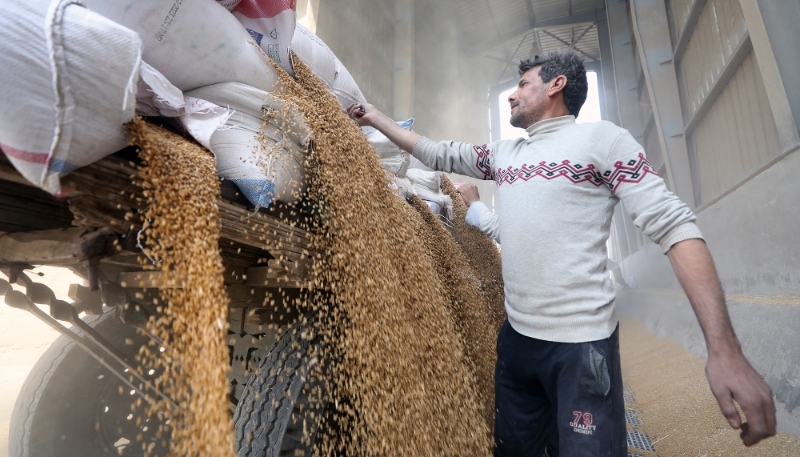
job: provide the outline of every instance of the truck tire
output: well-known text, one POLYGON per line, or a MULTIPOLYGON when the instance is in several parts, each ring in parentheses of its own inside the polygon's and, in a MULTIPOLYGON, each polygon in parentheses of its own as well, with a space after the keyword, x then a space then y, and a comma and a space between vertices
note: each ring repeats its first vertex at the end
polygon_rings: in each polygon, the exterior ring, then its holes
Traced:
MULTIPOLYGON (((89 457, 136 456, 144 455, 141 442, 137 442, 136 436, 141 433, 145 442, 153 442, 154 454, 161 455, 161 440, 154 439, 158 424, 145 422, 136 427, 136 418, 144 411, 132 411, 131 406, 137 397, 131 395, 130 388, 96 360, 66 337, 62 336, 53 342, 31 370, 16 401, 10 422, 9 441, 9 457, 89 457)), ((113 317, 113 312, 91 320, 89 324, 130 358, 147 339, 113 317), (126 339, 133 340, 134 345, 125 345, 126 339)))
POLYGON ((320 384, 310 376, 313 354, 319 354, 320 339, 303 336, 306 331, 300 319, 279 338, 250 379, 234 414, 236 456, 244 457, 311 456, 317 436, 318 421, 323 412, 321 408, 309 402, 308 393, 319 388, 320 384), (309 431, 307 440, 303 441, 304 427, 309 431))

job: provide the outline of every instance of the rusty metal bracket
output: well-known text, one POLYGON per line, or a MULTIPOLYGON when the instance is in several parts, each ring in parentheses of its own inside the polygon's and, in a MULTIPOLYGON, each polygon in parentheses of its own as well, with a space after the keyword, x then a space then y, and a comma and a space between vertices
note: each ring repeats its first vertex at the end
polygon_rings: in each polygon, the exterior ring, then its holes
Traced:
POLYGON ((152 404, 153 398, 146 392, 151 392, 156 396, 165 400, 172 408, 179 409, 178 405, 145 378, 128 358, 79 317, 79 313, 70 303, 56 299, 51 289, 43 284, 35 283, 19 268, 12 268, 7 277, 25 288, 25 293, 13 290, 9 281, 0 278, 0 295, 5 295, 5 303, 14 308, 26 310, 69 339, 93 357, 139 395, 152 404), (68 322, 80 330, 83 336, 61 324, 59 320, 68 322), (138 387, 124 375, 125 371, 129 373, 141 383, 138 387), (50 316, 36 305, 42 304, 50 306, 50 316))

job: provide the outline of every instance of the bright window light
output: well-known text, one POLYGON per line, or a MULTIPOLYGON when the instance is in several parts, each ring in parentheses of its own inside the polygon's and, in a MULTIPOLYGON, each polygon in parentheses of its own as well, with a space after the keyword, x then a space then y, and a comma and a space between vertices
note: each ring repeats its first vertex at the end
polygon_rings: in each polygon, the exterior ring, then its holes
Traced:
POLYGON ((516 86, 501 93, 499 97, 500 138, 504 140, 509 140, 521 137, 527 137, 527 132, 521 128, 512 127, 509 122, 511 109, 507 98, 516 90, 516 86))
POLYGON ((588 90, 587 98, 576 120, 576 123, 581 123, 596 122, 601 120, 600 105, 596 72, 587 72, 588 90))

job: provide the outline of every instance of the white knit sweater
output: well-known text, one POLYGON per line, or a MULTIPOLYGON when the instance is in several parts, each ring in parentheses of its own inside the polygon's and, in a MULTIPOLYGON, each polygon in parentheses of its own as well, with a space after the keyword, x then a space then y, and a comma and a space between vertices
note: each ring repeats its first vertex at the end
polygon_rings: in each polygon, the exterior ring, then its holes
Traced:
POLYGON ((691 238, 702 238, 691 210, 669 191, 647 161, 642 148, 627 131, 607 122, 576 124, 572 115, 539 122, 528 128, 529 138, 501 141, 482 146, 448 141, 436 143, 424 137, 415 144, 413 155, 431 168, 495 181, 497 188, 496 210, 500 222, 496 230, 502 243, 503 276, 505 284, 505 304, 511 326, 525 336, 555 342, 583 342, 610 337, 618 322, 614 308, 615 291, 606 268, 607 250, 606 246, 615 205, 620 200, 638 228, 666 252, 674 243, 691 238))

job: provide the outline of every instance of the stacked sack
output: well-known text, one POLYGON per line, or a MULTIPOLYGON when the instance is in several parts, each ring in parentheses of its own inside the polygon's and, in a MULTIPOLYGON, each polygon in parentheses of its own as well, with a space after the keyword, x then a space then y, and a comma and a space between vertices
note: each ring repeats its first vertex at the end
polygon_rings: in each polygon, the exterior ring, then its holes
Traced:
POLYGON ((29 0, 25 2, 6 2, 0 20, 0 89, 0 147, 17 170, 32 183, 54 194, 61 193, 59 175, 65 174, 126 146, 128 138, 122 127, 134 117, 143 42, 136 33, 83 7, 79 2, 71 0, 29 0))
MULTIPOLYGON (((380 164, 390 177, 390 185, 398 196, 406 199, 413 195, 417 195, 428 204, 434 213, 444 215, 451 220, 453 216, 453 206, 452 199, 441 191, 441 172, 434 171, 426 167, 408 153, 400 148, 379 131, 371 127, 363 127, 362 130, 378 154, 380 164)), ((396 123, 405 129, 410 130, 414 122, 414 118, 396 123)))
POLYGON ((228 107, 231 111, 224 123, 214 130, 209 138, 207 147, 215 154, 218 172, 222 176, 233 181, 252 204, 257 207, 267 207, 273 199, 288 202, 297 202, 306 190, 304 162, 312 132, 303 120, 302 115, 296 106, 269 93, 240 83, 221 83, 187 92, 185 96, 209 102, 215 105, 228 107))
POLYGON ((160 0, 83 0, 89 9, 138 33, 143 43, 143 59, 166 77, 168 81, 182 91, 190 90, 222 82, 239 82, 267 91, 274 91, 277 76, 273 68, 267 64, 261 50, 254 42, 251 36, 233 15, 214 0, 196 0, 180 2, 167 2, 160 0))
POLYGON ((289 51, 295 31, 296 23, 296 0, 239 0, 228 3, 233 16, 242 24, 253 39, 271 59, 277 63, 281 68, 294 76, 289 57, 289 51), (230 3, 234 3, 231 10, 230 3))
MULTIPOLYGON (((409 167, 411 160, 410 154, 402 150, 379 131, 371 127, 363 127, 362 130, 378 155, 381 167, 393 176, 399 178, 405 178, 406 172, 409 167)), ((404 121, 396 123, 407 131, 413 126, 414 118, 404 121)))
MULTIPOLYGON (((59 177, 127 146, 128 138, 123 126, 135 115, 177 117, 189 133, 215 155, 219 175, 236 183, 254 207, 268 206, 273 199, 295 203, 305 188, 303 165, 311 134, 296 108, 272 96, 278 78, 275 70, 266 60, 267 56, 292 75, 290 49, 319 76, 344 107, 367 102, 349 72, 325 43, 310 31, 296 23, 295 0, 194 0, 190 2, 165 2, 158 0, 34 0, 26 2, 10 2, 0 19, 0 62, 5 70, 0 74, 0 147, 24 177, 51 193, 60 193, 59 177)), ((408 167, 410 157, 383 138, 374 142, 383 163, 400 180, 408 167)), ((409 129, 414 119, 401 124, 409 129)))
POLYGON ((355 103, 366 103, 366 100, 353 78, 341 62, 322 40, 302 25, 297 24, 291 46, 292 51, 323 81, 331 92, 339 101, 345 109, 355 103))
POLYGON ((407 171, 406 175, 412 186, 412 191, 429 205, 434 213, 439 214, 443 213, 449 219, 453 219, 453 203, 451 197, 445 194, 441 189, 442 173, 437 171, 428 171, 416 168, 412 168, 407 171))

